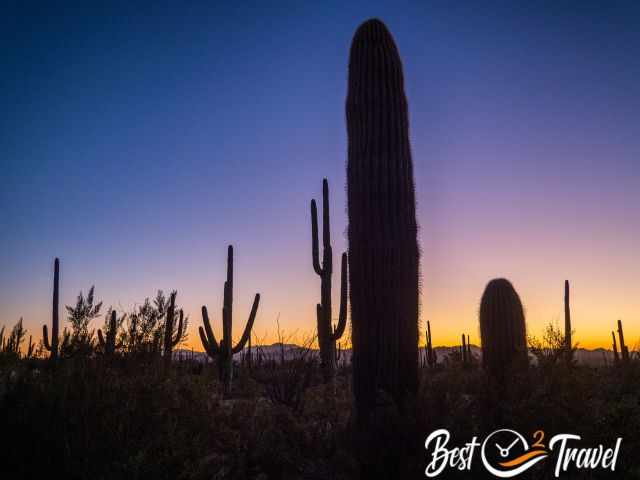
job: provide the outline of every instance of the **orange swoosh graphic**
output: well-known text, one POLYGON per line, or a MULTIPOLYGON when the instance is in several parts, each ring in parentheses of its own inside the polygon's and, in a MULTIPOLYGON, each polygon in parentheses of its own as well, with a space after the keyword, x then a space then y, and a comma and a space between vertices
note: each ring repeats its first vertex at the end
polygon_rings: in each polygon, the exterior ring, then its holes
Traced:
POLYGON ((510 467, 517 466, 523 463, 532 458, 542 455, 546 455, 548 453, 543 450, 533 450, 507 462, 499 463, 500 466, 505 467, 510 467))

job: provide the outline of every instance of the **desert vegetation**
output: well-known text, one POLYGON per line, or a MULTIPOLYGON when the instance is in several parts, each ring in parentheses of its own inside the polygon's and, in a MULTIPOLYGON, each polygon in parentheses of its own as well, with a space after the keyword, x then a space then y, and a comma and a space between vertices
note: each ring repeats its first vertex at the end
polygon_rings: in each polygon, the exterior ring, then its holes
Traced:
MULTIPOLYGON (((79 295, 75 306, 66 306, 66 326, 60 324, 60 260, 54 260, 51 321, 43 326, 42 340, 34 342, 19 320, 10 333, 0 330, 0 431, 4 438, 2 469, 16 479, 54 476, 83 479, 280 479, 423 478, 428 456, 423 443, 428 432, 445 427, 461 444, 505 425, 521 432, 579 433, 592 445, 613 443, 619 436, 625 440, 617 472, 620 478, 640 478, 640 468, 633 455, 640 445, 640 356, 626 344, 621 320, 613 332, 613 356, 597 368, 577 362, 569 299, 569 282, 565 282, 564 332, 551 324, 539 340, 528 333, 524 309, 514 284, 502 278, 489 281, 484 292, 478 292, 481 348, 473 347, 467 331, 453 348, 438 347, 437 332, 419 321, 419 256, 412 157, 409 142, 409 119, 400 54, 385 24, 373 19, 359 26, 351 44, 346 108, 348 139, 347 189, 348 197, 348 251, 341 256, 339 315, 333 326, 331 301, 333 262, 330 228, 328 181, 323 182, 322 263, 316 203, 311 201, 312 265, 321 285, 315 333, 295 346, 288 345, 278 326, 279 343, 266 346, 252 331, 261 298, 257 292, 239 341, 233 342, 234 249, 228 245, 222 316, 222 336, 217 341, 207 307, 203 306, 199 335, 205 355, 183 349, 190 320, 178 305, 178 292, 161 292, 129 311, 103 310, 93 287, 79 295), (346 342, 348 303, 351 311, 350 345, 346 342), (420 348, 420 330, 425 332, 424 348, 420 348)), ((553 464, 539 463, 520 478, 553 478, 553 464)), ((477 463, 470 471, 449 470, 444 478, 482 478, 486 474, 477 463)), ((606 472, 590 472, 583 478, 609 478, 606 472)))

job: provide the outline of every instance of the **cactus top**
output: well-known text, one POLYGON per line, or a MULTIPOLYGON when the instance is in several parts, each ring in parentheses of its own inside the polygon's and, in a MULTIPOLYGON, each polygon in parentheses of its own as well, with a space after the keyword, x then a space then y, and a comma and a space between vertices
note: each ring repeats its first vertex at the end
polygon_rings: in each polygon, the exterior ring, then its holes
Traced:
POLYGON ((480 311, 480 328, 484 366, 494 374, 504 371, 516 358, 526 359, 527 355, 526 334, 526 327, 523 307, 517 292, 509 281, 503 278, 499 278, 490 281, 487 285, 481 300, 480 311))
POLYGON ((410 150, 407 101, 404 89, 403 69, 398 50, 391 34, 381 21, 373 19, 363 23, 355 32, 350 51, 348 90, 346 109, 348 137, 348 197, 350 216, 350 236, 382 241, 393 241, 399 238, 415 237, 417 229, 415 214, 415 197, 412 160, 410 150))

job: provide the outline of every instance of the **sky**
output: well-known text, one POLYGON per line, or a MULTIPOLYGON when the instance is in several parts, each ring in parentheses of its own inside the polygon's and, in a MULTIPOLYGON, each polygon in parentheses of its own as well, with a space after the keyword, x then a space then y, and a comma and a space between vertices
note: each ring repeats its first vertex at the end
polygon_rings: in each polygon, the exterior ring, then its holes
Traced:
POLYGON ((393 33, 403 60, 409 106, 421 252, 421 323, 430 320, 435 345, 456 345, 463 331, 479 344, 478 307, 485 284, 494 277, 509 277, 524 303, 529 334, 539 336, 548 322, 563 322, 563 280, 571 280, 574 339, 586 347, 609 346, 616 319, 623 319, 628 345, 640 341, 640 161, 640 6, 635 2, 545 1, 533 2, 437 1, 331 2, 144 2, 53 2, 12 2, 3 4, 0 20, 0 157, 2 164, 0 202, 0 324, 12 325, 23 316, 26 328, 39 339, 42 323, 50 323, 53 258, 61 258, 61 304, 73 304, 78 293, 95 284, 96 296, 119 311, 128 311, 158 290, 178 289, 178 300, 190 317, 189 346, 202 351, 197 334, 201 305, 208 305, 215 332, 219 332, 227 244, 235 248, 234 338, 241 335, 256 291, 262 296, 254 331, 264 341, 276 341, 276 323, 297 341, 313 333, 321 280, 312 270, 309 200, 321 198, 322 178, 330 180, 334 262, 334 314, 337 318, 339 254, 346 249, 346 130, 344 110, 349 46, 358 24, 371 17, 381 18, 393 33))

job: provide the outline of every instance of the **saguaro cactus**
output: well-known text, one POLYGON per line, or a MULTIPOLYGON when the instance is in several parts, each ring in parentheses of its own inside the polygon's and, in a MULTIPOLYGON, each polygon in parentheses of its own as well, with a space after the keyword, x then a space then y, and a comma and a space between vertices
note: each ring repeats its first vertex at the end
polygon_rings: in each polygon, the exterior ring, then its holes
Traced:
POLYGON ((332 258, 332 248, 330 240, 330 226, 328 181, 324 178, 323 183, 323 256, 322 265, 320 264, 319 251, 317 209, 315 200, 311 200, 312 252, 312 261, 314 270, 321 278, 321 302, 317 304, 317 328, 322 368, 325 381, 331 380, 335 372, 335 357, 336 341, 342 337, 346 326, 347 306, 347 258, 346 253, 342 253, 341 272, 340 307, 338 323, 332 332, 332 310, 331 299, 333 263, 332 258))
POLYGON ((50 360, 55 361, 57 360, 59 353, 59 274, 59 259, 55 257, 54 266, 54 274, 53 297, 52 320, 51 342, 49 342, 48 330, 46 324, 43 327, 43 342, 44 346, 50 353, 50 360))
POLYGON ((470 338, 468 334, 467 336, 467 343, 466 341, 467 347, 467 361, 470 366, 472 362, 472 356, 471 349, 470 338))
POLYGON ((618 331, 620 351, 620 354, 623 362, 627 363, 630 359, 628 347, 626 345, 624 339, 624 334, 623 330, 622 321, 618 319, 618 331))
POLYGON ((175 304, 177 292, 175 291, 171 293, 167 310, 165 322, 164 337, 164 344, 163 355, 165 368, 169 368, 171 364, 173 348, 179 344, 183 335, 183 325, 184 317, 182 309, 179 312, 179 319, 177 329, 174 336, 175 316, 175 304))
POLYGON ((462 334, 461 354, 461 358, 463 365, 467 366, 468 362, 467 353, 467 348, 465 334, 462 334))
POLYGON ((571 362, 573 356, 572 333, 571 321, 570 304, 570 292, 569 281, 565 279, 564 294, 564 302, 565 324, 565 353, 567 362, 571 362))
POLYGON ((407 99, 405 95, 402 63, 393 37, 381 20, 371 19, 360 25, 354 36, 350 51, 346 111, 348 138, 348 161, 347 165, 349 268, 353 356, 353 385, 358 419, 367 420, 374 411, 378 390, 384 391, 399 405, 403 405, 406 394, 416 392, 418 383, 419 252, 418 247, 413 168, 409 139, 407 99))
POLYGON ((231 392, 233 361, 233 354, 241 351, 249 339, 257 311, 260 299, 260 294, 256 293, 251 311, 243 334, 236 346, 232 346, 232 328, 233 318, 232 313, 233 291, 233 248, 230 244, 228 248, 227 269, 227 278, 224 285, 224 294, 222 314, 223 326, 223 335, 219 345, 211 327, 206 306, 202 306, 203 327, 199 327, 199 334, 206 353, 213 359, 217 359, 220 377, 224 385, 225 395, 231 392))
POLYGON ((430 323, 431 322, 427 321, 426 338, 425 352, 426 360, 427 365, 431 368, 435 367, 437 360, 437 355, 434 349, 433 349, 431 332, 430 323))
POLYGON ((614 359, 614 364, 618 364, 620 360, 617 347, 616 338, 615 334, 612 330, 611 334, 612 336, 612 343, 614 359))
POLYGON ((481 300, 480 311, 480 328, 482 348, 483 366, 490 376, 497 378, 504 378, 506 371, 518 362, 526 363, 528 361, 524 312, 519 296, 509 281, 501 278, 490 281, 486 287, 481 300))

